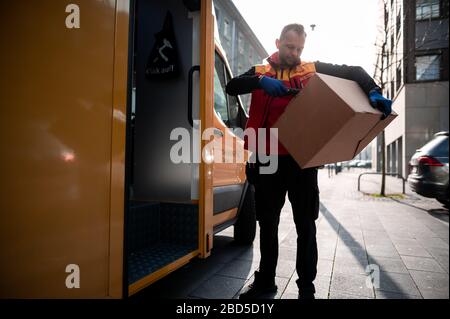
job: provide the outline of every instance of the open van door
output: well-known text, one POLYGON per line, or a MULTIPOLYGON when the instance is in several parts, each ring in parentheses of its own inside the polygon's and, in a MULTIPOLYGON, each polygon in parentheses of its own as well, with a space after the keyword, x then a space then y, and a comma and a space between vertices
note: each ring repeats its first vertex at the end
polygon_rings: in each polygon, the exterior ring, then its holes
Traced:
MULTIPOLYGON (((200 118, 203 128, 214 128, 213 112, 214 98, 214 83, 213 79, 214 69, 214 19, 213 12, 214 8, 211 0, 201 0, 201 17, 200 74, 200 118)), ((200 165, 200 197, 199 208, 202 216, 200 225, 201 235, 204 238, 200 242, 201 257, 206 257, 210 255, 213 242, 213 163, 213 154, 211 148, 207 147, 215 137, 211 135, 209 140, 201 139, 202 159, 200 165)))
POLYGON ((162 1, 136 0, 135 5, 133 58, 132 117, 131 121, 132 129, 130 147, 126 149, 130 156, 127 162, 129 195, 127 200, 125 246, 128 294, 132 294, 147 286, 190 261, 194 257, 206 257, 210 254, 213 239, 212 204, 212 177, 213 173, 212 158, 207 146, 214 136, 202 138, 202 132, 212 125, 214 46, 213 8, 211 0, 193 1, 168 0, 162 1), (162 59, 168 48, 176 48, 181 73, 170 78, 147 77, 148 64, 156 45, 162 59), (168 13, 172 16, 172 26, 176 45, 165 38, 162 46, 158 47, 158 38, 168 13))

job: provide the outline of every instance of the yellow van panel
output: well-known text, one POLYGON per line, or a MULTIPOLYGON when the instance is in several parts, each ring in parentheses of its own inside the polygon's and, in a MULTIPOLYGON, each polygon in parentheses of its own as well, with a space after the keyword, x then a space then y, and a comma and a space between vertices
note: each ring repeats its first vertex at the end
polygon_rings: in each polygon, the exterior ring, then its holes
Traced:
POLYGON ((78 0, 80 28, 70 28, 75 18, 69 16, 73 11, 66 12, 68 1, 43 0, 38 3, 31 1, 0 1, 1 16, 0 37, 2 43, 0 53, 0 98, 1 174, 0 253, 0 297, 39 298, 103 297, 108 295, 109 275, 109 258, 111 167, 113 108, 114 41, 116 12, 115 1, 78 0), (66 267, 71 264, 78 265, 80 272, 80 287, 68 289, 66 267))

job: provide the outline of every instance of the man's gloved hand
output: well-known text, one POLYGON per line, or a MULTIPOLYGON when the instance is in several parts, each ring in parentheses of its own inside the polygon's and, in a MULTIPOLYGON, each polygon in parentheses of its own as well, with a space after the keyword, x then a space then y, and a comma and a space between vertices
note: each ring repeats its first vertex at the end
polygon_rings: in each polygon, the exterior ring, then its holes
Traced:
POLYGON ((371 106, 379 110, 383 113, 382 119, 385 119, 392 111, 392 101, 388 99, 387 99, 380 94, 378 90, 373 90, 369 92, 369 99, 371 106))
POLYGON ((265 92, 271 96, 276 97, 282 96, 287 94, 288 90, 288 89, 281 80, 279 80, 264 76, 261 76, 259 81, 259 85, 265 92))

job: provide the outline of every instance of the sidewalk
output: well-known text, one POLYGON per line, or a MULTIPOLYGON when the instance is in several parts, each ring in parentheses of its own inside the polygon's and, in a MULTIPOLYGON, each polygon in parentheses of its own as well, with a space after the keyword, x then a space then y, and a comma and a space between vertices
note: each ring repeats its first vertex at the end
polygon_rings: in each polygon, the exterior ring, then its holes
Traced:
MULTIPOLYGON (((357 192, 357 179, 361 170, 340 173, 330 178, 322 171, 319 177, 321 188, 321 216, 318 222, 319 257, 324 261, 332 261, 332 273, 321 273, 324 284, 318 295, 325 298, 449 298, 448 274, 449 262, 449 241, 448 212, 435 200, 422 197, 410 191, 406 184, 406 195, 392 198, 381 198, 368 195, 363 193, 375 194, 380 192, 381 175, 366 175, 361 178, 361 192, 357 192), (368 289, 365 283, 367 276, 364 269, 370 264, 375 271, 379 267, 380 281, 379 288, 368 289)), ((402 194, 402 180, 387 176, 386 185, 386 194, 402 194)))
MULTIPOLYGON (((319 255, 318 270, 316 281, 316 298, 327 299, 394 299, 449 298, 449 214, 437 201, 419 196, 406 188, 406 195, 392 198, 379 198, 364 193, 379 193, 380 176, 363 176, 361 182, 361 192, 357 192, 357 177, 362 171, 345 171, 329 178, 326 170, 319 170, 319 181, 321 193, 320 215, 317 221, 317 235, 319 255), (366 271, 372 272, 369 277, 366 271)), ((215 238, 213 255, 205 260, 197 260, 156 283, 135 298, 237 298, 241 289, 253 281, 253 273, 257 269, 259 260, 259 240, 257 239, 252 247, 237 247, 232 244, 232 227, 218 234, 215 238)), ((279 230, 280 253, 276 281, 279 289, 275 298, 296 299, 298 291, 295 282, 297 275, 295 269, 296 235, 290 203, 287 199, 282 212, 279 230)), ((402 194, 401 179, 388 177, 386 194, 402 194)))

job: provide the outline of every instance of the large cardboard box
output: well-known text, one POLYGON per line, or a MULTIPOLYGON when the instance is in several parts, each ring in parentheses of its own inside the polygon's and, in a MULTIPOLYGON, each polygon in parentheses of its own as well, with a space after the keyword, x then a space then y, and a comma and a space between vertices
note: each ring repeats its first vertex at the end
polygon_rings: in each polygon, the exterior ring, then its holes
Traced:
POLYGON ((306 87, 295 97, 291 101, 284 112, 273 127, 278 128, 278 138, 302 168, 319 166, 329 163, 351 160, 358 154, 390 123, 396 118, 397 114, 393 113, 385 119, 381 120, 382 113, 371 106, 367 96, 356 82, 323 74, 316 74, 309 81, 306 87))

